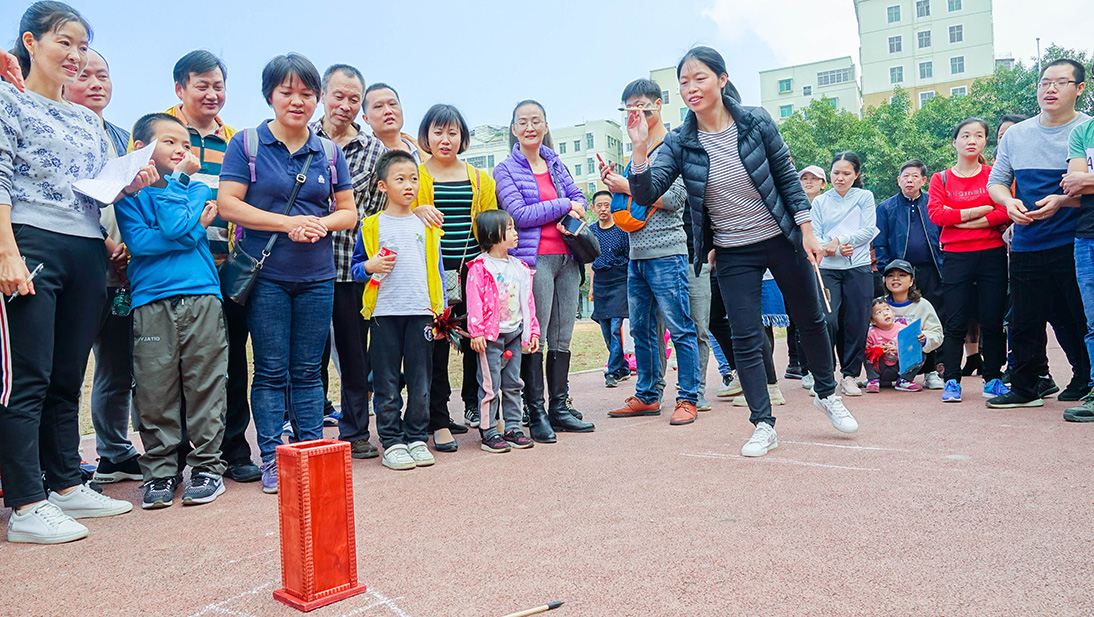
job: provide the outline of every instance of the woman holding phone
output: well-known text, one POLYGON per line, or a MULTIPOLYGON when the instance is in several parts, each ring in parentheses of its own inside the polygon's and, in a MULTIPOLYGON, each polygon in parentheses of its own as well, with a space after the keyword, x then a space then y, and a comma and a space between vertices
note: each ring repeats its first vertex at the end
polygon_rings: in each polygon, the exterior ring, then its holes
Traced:
POLYGON ((826 414, 837 431, 853 434, 859 426, 835 393, 832 354, 814 267, 825 253, 812 231, 809 200, 802 189, 785 145, 772 118, 762 108, 741 106, 737 90, 729 80, 723 57, 711 48, 699 46, 687 52, 676 68, 681 94, 689 110, 683 124, 665 137, 662 147, 668 151, 650 163, 646 157, 649 135, 642 112, 628 110, 627 126, 633 145, 632 170, 628 180, 634 201, 647 206, 664 194, 678 177, 683 177, 692 218, 695 246, 695 269, 712 258, 731 327, 738 374, 756 431, 742 449, 744 456, 762 456, 778 446, 762 356, 763 342, 761 295, 763 272, 769 268, 786 299, 786 308, 799 328, 809 367, 816 373, 814 405, 826 414))
POLYGON ((518 230, 518 247, 511 253, 534 269, 533 292, 538 322, 545 336, 547 352, 546 372, 549 404, 545 414, 543 407, 543 353, 525 354, 522 360, 522 374, 529 414, 529 427, 534 441, 549 443, 556 441, 554 432, 592 432, 594 424, 582 421, 580 415, 567 404, 570 346, 580 291, 581 267, 574 259, 562 236, 569 233, 560 222, 566 216, 581 220, 585 213, 586 199, 553 149, 544 108, 536 101, 526 100, 519 103, 512 113, 510 142, 512 153, 494 169, 499 206, 513 215, 518 230))

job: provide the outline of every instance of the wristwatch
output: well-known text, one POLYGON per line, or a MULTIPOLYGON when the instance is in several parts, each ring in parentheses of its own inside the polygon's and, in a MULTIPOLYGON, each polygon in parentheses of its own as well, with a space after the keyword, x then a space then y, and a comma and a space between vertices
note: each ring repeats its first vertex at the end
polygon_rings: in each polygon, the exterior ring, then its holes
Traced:
POLYGON ((178 172, 172 175, 173 178, 185 187, 188 187, 190 180, 190 176, 183 172, 178 172))

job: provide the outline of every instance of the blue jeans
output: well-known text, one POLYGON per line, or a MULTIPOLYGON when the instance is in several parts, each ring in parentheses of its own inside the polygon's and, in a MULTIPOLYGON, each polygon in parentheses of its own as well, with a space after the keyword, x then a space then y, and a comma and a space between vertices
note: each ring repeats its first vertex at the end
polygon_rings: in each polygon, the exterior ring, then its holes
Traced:
POLYGON ((715 338, 711 337, 710 342, 711 348, 718 364, 719 374, 724 377, 732 372, 732 368, 721 347, 715 338))
POLYGON ((322 438, 324 395, 321 379, 321 361, 331 322, 333 306, 333 279, 311 282, 287 282, 258 278, 248 304, 248 326, 251 334, 254 358, 254 372, 251 401, 262 462, 274 460, 276 446, 281 443, 281 434, 286 411, 300 441, 322 438))
MULTIPOLYGON (((1081 294, 1086 320, 1085 342, 1089 357, 1094 359, 1094 239, 1084 238, 1076 238, 1074 248, 1076 276, 1081 294)), ((1094 361, 1092 359, 1091 382, 1094 383, 1094 361)))
POLYGON ((676 348, 680 389, 677 399, 697 404, 699 383, 699 363, 695 325, 691 317, 689 293, 687 255, 642 260, 632 260, 629 265, 628 280, 629 311, 634 342, 637 370, 636 396, 646 404, 659 403, 659 392, 656 386, 660 372, 658 349, 657 313, 659 309, 676 348))
POLYGON ((629 374, 629 369, 624 354, 622 340, 622 331, 623 317, 599 320, 604 340, 609 351, 607 367, 607 375, 617 376, 629 374))

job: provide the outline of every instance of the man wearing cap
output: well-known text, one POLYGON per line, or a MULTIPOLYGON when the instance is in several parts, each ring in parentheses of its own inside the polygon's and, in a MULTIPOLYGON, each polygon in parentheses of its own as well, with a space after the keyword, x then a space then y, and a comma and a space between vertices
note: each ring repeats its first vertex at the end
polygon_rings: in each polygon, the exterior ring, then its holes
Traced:
MULTIPOLYGON (((912 159, 902 164, 899 172, 898 181, 901 191, 880 204, 877 209, 877 227, 879 232, 872 242, 878 264, 890 264, 895 260, 902 260, 914 265, 916 286, 937 311, 939 319, 943 318, 943 307, 941 270, 942 256, 940 241, 940 228, 927 217, 928 195, 921 190, 926 182, 927 167, 918 159, 912 159)), ((925 386, 929 389, 942 389, 945 384, 935 369, 936 363, 935 353, 929 353, 924 360, 925 386)))

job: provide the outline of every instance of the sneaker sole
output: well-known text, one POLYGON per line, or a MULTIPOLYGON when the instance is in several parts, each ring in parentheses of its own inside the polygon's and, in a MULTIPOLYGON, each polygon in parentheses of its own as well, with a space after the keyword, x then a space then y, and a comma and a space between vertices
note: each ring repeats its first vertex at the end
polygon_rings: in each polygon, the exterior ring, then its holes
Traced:
POLYGON ((229 473, 225 476, 233 481, 239 483, 249 483, 261 480, 261 472, 259 472, 247 475, 233 474, 229 473))
POLYGON ((716 394, 717 397, 722 398, 728 398, 738 396, 743 393, 743 389, 737 390, 729 391, 719 390, 716 394))
POLYGON ((512 449, 526 449, 534 447, 534 441, 530 442, 526 444, 519 444, 515 442, 510 441, 506 440, 512 449))
POLYGON ((262 492, 268 494, 277 494, 278 492, 278 488, 274 487, 275 488, 263 487, 262 492))
POLYGON ((53 536, 42 536, 32 533, 13 531, 9 530, 7 536, 8 542, 17 543, 50 544, 57 544, 70 542, 88 537, 89 532, 86 528, 81 531, 75 532, 69 534, 53 536))
POLYGON ((196 498, 192 497, 188 497, 184 492, 182 499, 182 503, 184 506, 205 504, 213 501, 226 490, 222 483, 213 494, 209 496, 196 498))
POLYGON ((842 395, 847 396, 855 397, 862 396, 863 394, 861 390, 857 393, 846 390, 841 387, 840 389, 842 395))
POLYGON ((414 467, 427 467, 431 466, 435 464, 435 459, 431 459, 427 460, 423 460, 421 461, 415 460, 414 467))
POLYGON ((771 444, 761 453, 751 453, 753 454, 746 453, 742 448, 741 455, 747 457, 761 457, 765 455, 778 447, 777 441, 771 444))
POLYGON ((924 389, 921 388, 917 389, 898 387, 893 388, 897 391, 906 392, 920 392, 924 389))
POLYGON ((1002 396, 1004 394, 998 394, 985 392, 981 392, 983 393, 981 394, 983 398, 988 399, 995 398, 999 396, 1002 396))
POLYGON ((959 396, 958 398, 943 398, 942 401, 944 403, 958 403, 962 402, 962 400, 959 396))
POLYGON ((494 448, 485 444, 481 444, 480 446, 483 451, 496 454, 506 453, 510 452, 511 448, 494 448))
POLYGON ((143 481, 143 476, 138 474, 134 474, 118 471, 120 472, 108 473, 102 473, 96 472, 93 476, 92 480, 100 484, 109 484, 124 481, 143 481))
POLYGON ((1063 418, 1065 421, 1082 423, 1087 422, 1094 422, 1094 416, 1086 416, 1088 415, 1081 416, 1073 414, 1066 410, 1063 414, 1063 418))
POLYGON ((399 471, 403 471, 415 469, 418 465, 411 463, 404 465, 398 465, 386 462, 382 463, 384 467, 394 470, 399 471))
POLYGON ((132 511, 132 504, 124 501, 125 505, 110 509, 84 510, 76 511, 61 509, 65 514, 74 519, 97 518, 115 516, 132 511))
POLYGON ((998 409, 1021 408, 1028 408, 1041 407, 1045 404, 1042 399, 1037 399, 1033 401, 1015 403, 991 404, 990 401, 985 403, 988 408, 998 409))

